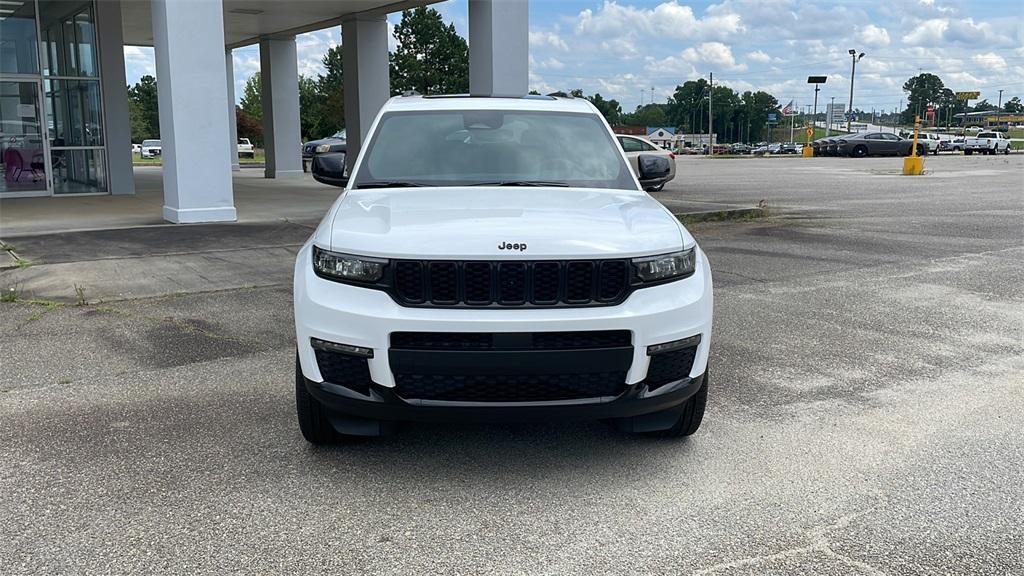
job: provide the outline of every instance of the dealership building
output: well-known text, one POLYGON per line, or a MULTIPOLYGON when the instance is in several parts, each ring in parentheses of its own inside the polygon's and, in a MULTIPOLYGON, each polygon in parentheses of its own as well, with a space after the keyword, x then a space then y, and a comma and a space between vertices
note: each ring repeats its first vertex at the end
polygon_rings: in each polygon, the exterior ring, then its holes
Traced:
MULTIPOLYGON (((358 149, 375 114, 390 95, 387 14, 430 4, 433 0, 8 0, 0 0, 0 149, 4 176, 0 181, 0 198, 94 194, 127 195, 135 194, 124 46, 152 46, 155 54, 163 160, 163 219, 177 223, 236 220, 232 174, 238 167, 232 49, 259 44, 267 178, 290 178, 302 175, 296 35, 341 25, 343 48, 345 118, 350 156, 358 149)), ((476 95, 522 95, 528 91, 528 9, 526 0, 468 0, 470 92, 476 95)))

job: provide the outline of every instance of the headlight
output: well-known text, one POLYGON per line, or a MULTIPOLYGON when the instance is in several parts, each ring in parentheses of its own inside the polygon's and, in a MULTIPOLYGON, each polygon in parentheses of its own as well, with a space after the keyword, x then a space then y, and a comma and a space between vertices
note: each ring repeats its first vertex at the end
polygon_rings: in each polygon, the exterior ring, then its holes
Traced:
POLYGON ((645 283, 662 281, 689 276, 695 272, 695 249, 691 248, 683 251, 651 257, 635 258, 632 261, 638 277, 645 283))
POLYGON ((359 257, 327 251, 313 246, 313 261, 314 271, 320 276, 343 281, 366 282, 375 282, 381 279, 388 260, 363 257, 359 257))
POLYGON ((319 144, 321 145, 317 145, 315 149, 315 153, 321 154, 322 153, 326 153, 330 151, 331 149, 331 144, 319 144))

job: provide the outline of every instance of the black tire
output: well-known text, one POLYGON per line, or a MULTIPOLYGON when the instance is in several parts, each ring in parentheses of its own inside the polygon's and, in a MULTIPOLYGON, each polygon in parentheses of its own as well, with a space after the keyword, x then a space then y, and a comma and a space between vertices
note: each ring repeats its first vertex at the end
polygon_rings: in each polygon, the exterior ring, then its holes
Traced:
POLYGON ((1009 155, 1010 151, 1009 147, 1008 147, 1004 149, 1004 155, 1009 155))
POLYGON ((964 155, 969 156, 973 154, 973 151, 971 150, 964 150, 964 155))
POLYGON ((689 436, 695 433, 701 424, 705 411, 708 393, 709 379, 709 370, 705 372, 704 381, 700 389, 682 405, 673 409, 679 412, 677 422, 669 429, 643 433, 647 436, 661 438, 675 438, 689 436))
POLYGON ((862 145, 859 145, 851 150, 850 156, 854 158, 865 158, 868 154, 868 150, 866 146, 862 145))
POLYGON ((923 145, 919 144, 917 148, 917 156, 921 157, 925 156, 927 152, 927 148, 923 145))
POLYGON ((935 148, 932 153, 933 153, 933 155, 937 156, 939 152, 938 148, 935 148))
POLYGON ((316 445, 336 443, 340 439, 329 421, 325 407, 310 394, 306 387, 306 379, 302 373, 297 354, 296 353, 295 372, 296 396, 297 413, 300 430, 304 438, 309 442, 316 445))

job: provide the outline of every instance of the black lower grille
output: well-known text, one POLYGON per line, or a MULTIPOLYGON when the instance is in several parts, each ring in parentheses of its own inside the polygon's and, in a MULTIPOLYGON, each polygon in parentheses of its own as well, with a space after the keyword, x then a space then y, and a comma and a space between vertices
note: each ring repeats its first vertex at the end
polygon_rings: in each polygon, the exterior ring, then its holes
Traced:
POLYGON ((354 356, 333 351, 314 348, 314 352, 321 375, 326 382, 343 386, 364 394, 369 394, 371 378, 367 359, 362 357, 354 356))
POLYGON ((625 390, 626 371, 583 374, 497 376, 484 375, 471 376, 395 374, 396 394, 406 399, 472 402, 515 402, 552 401, 617 396, 625 390))
POLYGON ((399 260, 390 265, 391 293, 398 303, 408 306, 580 306, 617 304, 625 298, 630 287, 630 270, 627 260, 522 261, 478 261, 474 262, 399 260))
POLYGON ((693 346, 654 355, 651 357, 647 375, 644 381, 650 390, 654 390, 669 383, 689 377, 695 358, 698 346, 693 346))
POLYGON ((539 332, 531 333, 454 333, 432 332, 396 332, 391 334, 391 344, 392 348, 427 350, 484 350, 507 349, 544 350, 563 350, 620 347, 631 345, 631 333, 626 330, 606 331, 539 332))

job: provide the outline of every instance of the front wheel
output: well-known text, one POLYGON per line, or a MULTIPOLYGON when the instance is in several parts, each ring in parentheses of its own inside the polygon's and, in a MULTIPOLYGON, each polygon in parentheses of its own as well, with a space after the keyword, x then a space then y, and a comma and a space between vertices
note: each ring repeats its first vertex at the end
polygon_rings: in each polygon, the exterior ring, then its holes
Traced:
POLYGON ((295 369, 296 403, 298 420, 301 433, 306 440, 313 444, 330 444, 338 441, 339 437, 331 424, 325 407, 311 395, 306 387, 306 381, 299 363, 298 355, 296 353, 295 369))
POLYGON ((1004 155, 1009 155, 1010 151, 1009 147, 1008 147, 1004 149, 1004 155))
POLYGON ((704 376, 704 381, 700 389, 682 405, 671 410, 678 411, 678 419, 672 427, 664 430, 644 432, 646 436, 664 438, 675 438, 688 436, 694 434, 701 425, 705 411, 708 393, 709 379, 709 369, 704 376))
POLYGON ((969 156, 973 154, 973 151, 971 150, 964 150, 964 155, 969 156))
POLYGON ((865 158, 868 154, 868 150, 866 146, 861 145, 854 148, 851 152, 851 157, 858 158, 865 158))

